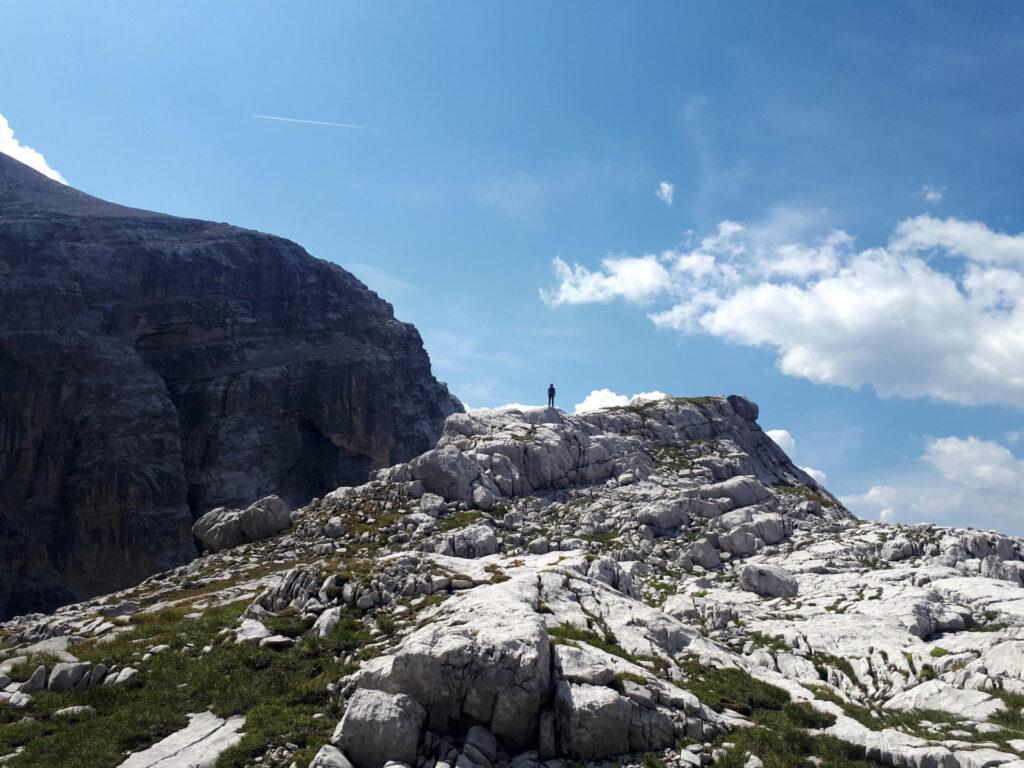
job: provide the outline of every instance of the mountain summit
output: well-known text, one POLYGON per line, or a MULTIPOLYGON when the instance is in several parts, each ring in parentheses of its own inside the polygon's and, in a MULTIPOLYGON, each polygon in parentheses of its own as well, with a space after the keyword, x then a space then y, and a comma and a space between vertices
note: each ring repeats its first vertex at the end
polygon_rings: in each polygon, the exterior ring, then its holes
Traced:
POLYGON ((174 217, 108 203, 51 180, 0 153, 0 616, 47 608, 131 584, 155 572, 187 562, 197 554, 190 529, 200 514, 220 505, 242 505, 273 493, 296 505, 339 485, 363 482, 370 471, 416 455, 437 441, 445 417, 462 407, 433 377, 418 331, 394 318, 392 307, 341 267, 314 258, 291 241, 229 225, 174 217))
POLYGON ((1024 749, 1024 541, 999 534, 925 525, 912 527, 860 521, 795 465, 757 424, 758 407, 742 396, 665 399, 572 416, 549 407, 451 414, 434 448, 292 511, 288 531, 253 542, 249 522, 276 513, 273 497, 243 510, 213 510, 196 528, 212 552, 126 591, 0 625, 0 673, 14 679, 0 694, 0 717, 18 725, 0 733, 11 766, 65 765, 134 768, 280 766, 303 768, 561 768, 574 764, 652 768, 872 768, 1022 768, 1024 749), (250 536, 247 544, 224 548, 231 535, 250 536))

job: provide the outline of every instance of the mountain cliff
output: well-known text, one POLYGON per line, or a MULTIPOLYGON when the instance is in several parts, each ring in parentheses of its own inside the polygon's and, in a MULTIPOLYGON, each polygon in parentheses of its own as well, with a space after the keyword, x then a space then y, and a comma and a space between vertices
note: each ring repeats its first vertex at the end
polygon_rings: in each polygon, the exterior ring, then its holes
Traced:
POLYGON ((337 486, 363 482, 369 471, 420 454, 437 440, 445 417, 462 407, 433 376, 417 330, 395 319, 391 307, 340 267, 312 257, 291 241, 223 224, 180 218, 111 204, 55 182, 0 153, 0 616, 47 608, 133 583, 152 573, 185 563, 197 555, 190 530, 195 518, 215 506, 240 505, 273 493, 296 505, 337 486))
MULTIPOLYGON (((1024 541, 1001 534, 927 525, 907 526, 860 521, 797 467, 759 427, 757 406, 741 396, 666 399, 574 416, 543 408, 452 414, 437 445, 420 455, 378 472, 365 485, 339 488, 292 513, 290 529, 280 535, 211 553, 123 592, 0 625, 0 757, 6 765, 147 768, 179 766, 337 768, 561 768, 576 764, 654 768, 871 768, 1024 768, 1024 541)), ((261 509, 256 506, 219 521, 225 526, 261 509)))

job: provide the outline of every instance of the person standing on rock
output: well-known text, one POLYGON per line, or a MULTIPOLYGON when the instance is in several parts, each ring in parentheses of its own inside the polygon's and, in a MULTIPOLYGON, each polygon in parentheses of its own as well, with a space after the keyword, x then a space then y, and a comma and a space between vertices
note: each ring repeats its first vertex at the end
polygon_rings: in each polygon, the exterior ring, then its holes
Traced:
POLYGON ((553 383, 551 383, 547 389, 548 403, 548 407, 554 407, 554 403, 556 391, 553 383))

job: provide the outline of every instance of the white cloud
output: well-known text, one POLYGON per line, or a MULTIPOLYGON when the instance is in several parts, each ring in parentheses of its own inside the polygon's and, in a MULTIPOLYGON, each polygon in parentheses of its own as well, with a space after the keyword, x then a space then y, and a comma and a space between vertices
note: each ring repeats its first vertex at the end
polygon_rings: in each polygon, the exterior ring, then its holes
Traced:
POLYGON ((881 396, 928 397, 964 404, 1008 404, 1024 408, 1024 236, 997 232, 980 222, 920 216, 899 222, 886 246, 857 249, 851 236, 839 229, 814 237, 803 231, 820 221, 820 215, 799 216, 776 210, 767 220, 747 227, 727 220, 694 247, 638 256, 618 255, 604 259, 597 270, 555 259, 556 288, 541 291, 549 305, 606 302, 621 298, 630 303, 654 305, 648 316, 657 326, 690 334, 706 333, 737 344, 773 349, 782 372, 823 384, 874 388, 881 396))
POLYGON ((64 184, 68 183, 61 174, 49 166, 42 154, 33 148, 23 145, 16 139, 12 128, 4 115, 0 114, 0 152, 8 155, 52 179, 64 184))
POLYGON ((674 184, 667 181, 661 181, 655 193, 658 198, 668 206, 672 206, 674 195, 674 184))
POLYGON ((965 439, 948 437, 930 440, 927 444, 922 459, 937 468, 945 479, 975 490, 992 490, 1001 489, 1020 490, 1024 476, 1024 462, 1017 460, 1007 448, 995 442, 983 440, 973 436, 965 439))
POLYGON ((556 291, 541 290, 541 296, 545 302, 554 306, 565 304, 582 304, 609 301, 620 298, 632 303, 646 303, 664 291, 669 287, 670 277, 668 272, 655 256, 646 256, 638 258, 609 256, 603 260, 601 272, 591 272, 578 264, 571 267, 560 258, 554 258, 553 265, 559 284, 556 291))
POLYGON ((944 198, 944 194, 946 187, 945 185, 923 185, 919 191, 919 195, 928 203, 935 204, 942 202, 944 198))
POLYGON ((778 429, 776 430, 766 430, 766 434, 788 455, 793 456, 796 450, 796 445, 795 441, 791 435, 787 430, 778 429))
POLYGON ((952 523, 1019 534, 1024 532, 1024 506, 1021 501, 1024 488, 1024 461, 1019 460, 1002 444, 972 436, 964 438, 952 436, 927 440, 918 468, 899 476, 889 477, 863 494, 846 496, 841 499, 851 510, 865 517, 877 517, 883 521, 952 523))
POLYGON ((618 394, 607 388, 593 390, 587 395, 582 402, 575 405, 574 412, 578 414, 589 412, 611 407, 622 406, 629 405, 630 400, 628 396, 618 394))
POLYGON ((828 477, 826 473, 812 467, 800 467, 806 473, 820 486, 825 487, 828 483, 828 477))
POLYGON ((574 412, 578 414, 585 413, 612 407, 620 407, 643 402, 649 402, 664 399, 671 396, 663 392, 656 391, 641 393, 631 396, 623 395, 606 388, 590 391, 581 403, 575 405, 574 412))
POLYGON ((517 410, 523 411, 534 410, 545 410, 547 406, 537 405, 529 405, 517 402, 513 402, 490 408, 473 408, 467 407, 468 412, 496 411, 517 410))

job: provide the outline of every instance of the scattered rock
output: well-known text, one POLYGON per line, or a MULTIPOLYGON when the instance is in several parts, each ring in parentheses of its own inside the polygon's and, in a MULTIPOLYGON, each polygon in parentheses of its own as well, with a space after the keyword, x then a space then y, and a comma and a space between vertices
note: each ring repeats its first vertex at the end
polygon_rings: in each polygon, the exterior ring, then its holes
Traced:
POLYGON ((746 591, 753 592, 763 597, 795 597, 798 593, 798 585, 796 579, 785 569, 777 566, 758 564, 749 564, 744 566, 740 574, 740 587, 746 591))

